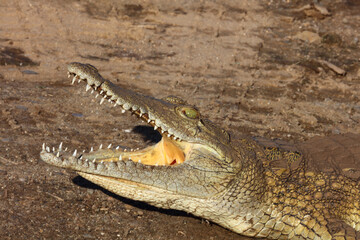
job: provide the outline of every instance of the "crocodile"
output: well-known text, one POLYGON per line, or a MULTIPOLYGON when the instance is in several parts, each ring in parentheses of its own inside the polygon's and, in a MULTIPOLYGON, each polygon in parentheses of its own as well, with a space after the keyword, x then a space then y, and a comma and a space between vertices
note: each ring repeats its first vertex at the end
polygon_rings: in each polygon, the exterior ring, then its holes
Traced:
MULTIPOLYGON (((348 156, 353 158, 353 163, 345 168, 332 151, 335 147, 325 147, 324 151, 317 150, 307 151, 306 144, 311 147, 313 142, 304 143, 294 150, 283 148, 279 145, 270 146, 263 138, 256 138, 226 131, 203 116, 198 109, 180 98, 171 95, 160 99, 143 95, 116 85, 102 77, 93 65, 73 62, 68 65, 68 75, 73 77, 71 82, 85 82, 86 91, 91 90, 102 97, 100 104, 106 99, 121 111, 129 111, 159 132, 163 136, 157 144, 136 150, 130 151, 118 146, 101 147, 97 150, 92 149, 84 152, 65 150, 62 143, 57 147, 50 147, 44 143, 40 154, 41 160, 58 167, 74 170, 82 177, 118 195, 135 200, 142 201, 160 208, 181 210, 211 221, 242 235, 258 238, 279 239, 360 239, 360 160, 353 154, 348 156), (322 154, 328 154, 325 163, 321 163, 316 160, 322 154)), ((339 143, 348 146, 347 150, 351 151, 351 142, 358 146, 360 142, 359 134, 340 135, 339 143)))

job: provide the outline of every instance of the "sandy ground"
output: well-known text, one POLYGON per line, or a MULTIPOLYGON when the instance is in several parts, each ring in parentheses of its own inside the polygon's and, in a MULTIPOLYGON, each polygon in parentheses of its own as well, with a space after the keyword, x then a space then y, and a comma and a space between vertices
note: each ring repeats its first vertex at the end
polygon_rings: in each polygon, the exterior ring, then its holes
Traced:
POLYGON ((312 137, 351 132, 360 135, 360 104, 359 100, 360 80, 360 2, 355 0, 321 1, 321 6, 311 5, 312 1, 164 1, 90 1, 0 0, 0 239, 247 239, 211 223, 182 212, 163 210, 116 196, 92 184, 70 172, 47 165, 38 158, 42 142, 55 145, 62 141, 71 148, 89 149, 93 145, 114 143, 137 147, 145 146, 150 140, 139 134, 143 124, 128 115, 123 115, 106 104, 101 105, 81 88, 71 86, 66 74, 66 64, 73 61, 90 63, 98 68, 104 76, 125 87, 156 97, 176 95, 197 106, 205 116, 229 130, 271 138, 279 138, 292 142, 304 141, 312 137))

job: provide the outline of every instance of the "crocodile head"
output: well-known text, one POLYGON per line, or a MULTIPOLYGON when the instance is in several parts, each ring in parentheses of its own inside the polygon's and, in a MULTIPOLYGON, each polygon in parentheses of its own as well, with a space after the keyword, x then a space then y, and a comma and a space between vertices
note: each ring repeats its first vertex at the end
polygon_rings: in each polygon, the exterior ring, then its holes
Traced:
MULTIPOLYGON (((95 151, 91 148, 88 152, 80 153, 75 150, 73 153, 64 150, 62 144, 57 148, 50 149, 44 143, 41 158, 46 162, 59 167, 75 170, 83 177, 119 195, 133 199, 143 201, 162 208, 184 210, 203 217, 207 217, 211 204, 218 204, 218 196, 227 191, 227 187, 242 167, 241 162, 233 161, 234 158, 229 155, 231 146, 229 134, 203 117, 197 109, 179 98, 172 96, 160 99, 142 95, 115 85, 101 76, 95 67, 88 64, 72 63, 68 66, 69 76, 73 76, 72 83, 83 81, 86 85, 86 91, 91 90, 102 96, 101 103, 105 100, 110 102, 115 106, 114 110, 130 112, 158 131, 162 136, 162 140, 155 145, 134 151, 127 151, 113 144, 95 151)), ((219 211, 216 215, 222 215, 219 211)), ((215 221, 213 217, 208 217, 215 221)))

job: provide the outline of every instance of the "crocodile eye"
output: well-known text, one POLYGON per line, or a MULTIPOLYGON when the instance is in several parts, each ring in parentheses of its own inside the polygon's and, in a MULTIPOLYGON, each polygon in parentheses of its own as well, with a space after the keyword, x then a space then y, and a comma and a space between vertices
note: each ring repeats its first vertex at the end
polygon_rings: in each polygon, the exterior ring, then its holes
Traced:
POLYGON ((189 107, 183 107, 179 109, 181 114, 187 118, 192 119, 198 119, 200 115, 198 111, 196 109, 189 107))

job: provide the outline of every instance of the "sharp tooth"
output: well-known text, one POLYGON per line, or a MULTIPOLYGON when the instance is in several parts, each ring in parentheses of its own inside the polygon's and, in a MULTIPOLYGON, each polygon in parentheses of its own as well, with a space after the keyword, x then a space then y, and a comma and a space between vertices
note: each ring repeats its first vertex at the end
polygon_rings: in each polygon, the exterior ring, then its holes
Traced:
POLYGON ((117 105, 117 103, 115 103, 114 106, 115 108, 117 105))
POLYGON ((149 119, 146 121, 149 123, 152 121, 149 119))
POLYGON ((139 116, 142 117, 143 113, 142 114, 140 111, 139 116))
POLYGON ((86 93, 91 87, 91 86, 87 84, 86 85, 86 93))
POLYGON ((171 136, 171 134, 168 134, 167 137, 170 138, 171 136))
POLYGON ((154 130, 158 130, 156 129, 158 128, 155 124, 154 129, 154 130))
POLYGON ((46 145, 45 147, 45 143, 43 143, 42 145, 42 149, 44 152, 46 145))
POLYGON ((103 97, 100 101, 100 105, 104 102, 104 98, 103 97))
POLYGON ((94 89, 97 90, 98 86, 97 87, 95 84, 94 89))
POLYGON ((79 159, 82 160, 83 156, 81 155, 79 159))
POLYGON ((122 155, 119 155, 119 160, 122 160, 122 155))
POLYGON ((72 77, 71 76, 70 72, 66 73, 68 74, 68 78, 72 77))
POLYGON ((48 152, 50 152, 50 149, 47 145, 46 150, 48 152))
POLYGON ((67 146, 64 151, 67 151, 68 150, 67 146))
POLYGON ((95 163, 96 161, 96 157, 95 160, 94 158, 92 162, 95 163))
POLYGON ((76 75, 75 75, 72 80, 72 84, 71 82, 72 86, 74 84, 76 79, 76 75))
POLYGON ((108 149, 110 149, 112 145, 111 142, 108 146, 108 149))
POLYGON ((77 153, 77 149, 75 149, 73 155, 71 156, 75 157, 77 153))
POLYGON ((123 109, 122 109, 121 113, 125 113, 127 111, 123 109))
POLYGON ((63 142, 62 141, 59 145, 58 151, 61 151, 62 149, 63 142))
POLYGON ((61 152, 57 152, 56 157, 58 157, 59 159, 60 153, 61 152))
POLYGON ((117 151, 119 148, 119 146, 117 146, 116 149, 117 151))
POLYGON ((99 149, 102 149, 103 145, 101 144, 100 143, 99 149))
POLYGON ((78 83, 82 82, 81 81, 81 79, 79 77, 78 83))
POLYGON ((94 151, 93 147, 91 147, 90 152, 93 152, 94 151))
POLYGON ((81 152, 85 153, 85 149, 81 152))
POLYGON ((95 98, 97 98, 99 95, 100 94, 96 94, 95 98))
POLYGON ((161 130, 162 135, 165 131, 161 129, 161 130))
POLYGON ((108 102, 111 102, 111 99, 108 99, 108 102))
POLYGON ((104 91, 102 90, 101 90, 100 93, 101 96, 104 91))
POLYGON ((86 158, 85 161, 88 162, 90 160, 86 158))
POLYGON ((94 92, 93 88, 91 91, 91 94, 95 93, 94 92))

